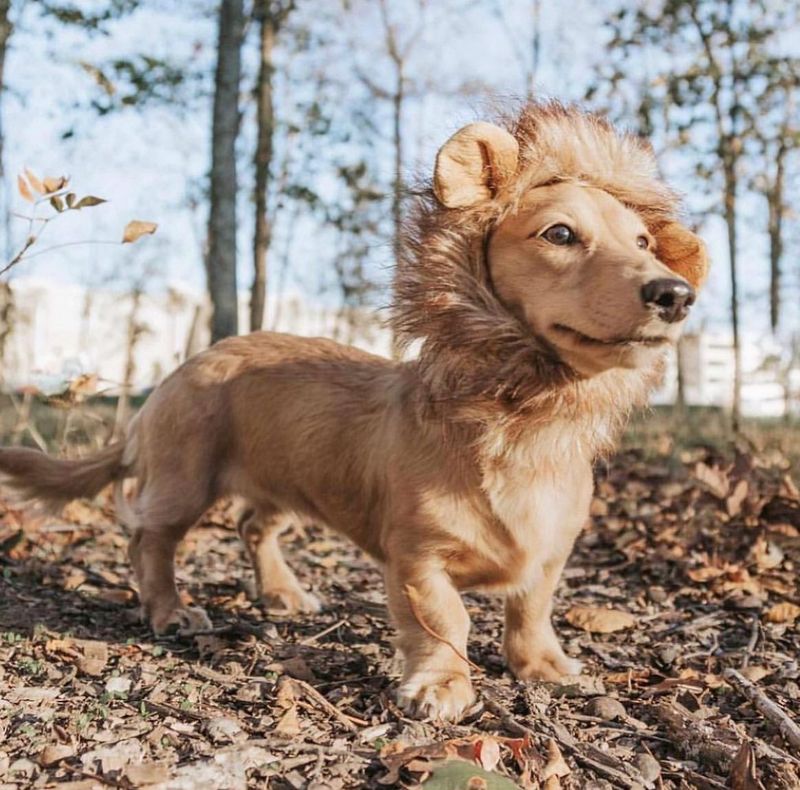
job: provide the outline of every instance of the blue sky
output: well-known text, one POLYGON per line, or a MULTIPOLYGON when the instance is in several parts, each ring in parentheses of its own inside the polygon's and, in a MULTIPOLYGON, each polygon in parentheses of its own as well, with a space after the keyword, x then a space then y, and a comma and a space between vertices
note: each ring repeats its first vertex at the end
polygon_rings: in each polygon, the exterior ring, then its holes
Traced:
MULTIPOLYGON (((134 218, 159 222, 159 234, 132 247, 81 245, 40 256, 17 268, 17 274, 123 288, 144 277, 153 289, 176 283, 200 291, 205 283, 201 255, 207 208, 202 201, 192 208, 191 196, 201 196, 209 155, 210 93, 216 26, 211 0, 151 0, 145 8, 108 27, 108 35, 93 36, 39 19, 34 3, 26 4, 5 68, 10 91, 5 95, 6 166, 8 181, 25 166, 46 175, 70 174, 75 191, 109 198, 109 204, 61 218, 48 229, 50 240, 39 247, 76 240, 118 238, 125 223, 134 218), (200 94, 185 105, 162 105, 99 116, 87 106, 96 89, 80 62, 98 63, 144 51, 185 64, 201 75, 200 94)), ((405 117, 407 173, 428 172, 437 146, 461 125, 483 115, 493 102, 490 93, 502 100, 524 94, 526 74, 518 53, 527 53, 530 39, 532 1, 468 2, 429 1, 426 29, 410 54, 411 76, 420 90, 410 99, 405 117), (502 22, 495 7, 502 7, 502 22)), ((278 52, 278 69, 291 77, 276 80, 279 108, 301 90, 314 90, 308 77, 319 70, 342 83, 342 112, 361 89, 352 76, 354 65, 382 83, 391 76, 381 43, 377 1, 357 0, 345 21, 338 0, 316 5, 328 41, 328 51, 278 52)), ((582 97, 602 45, 599 23, 608 4, 577 0, 567 5, 543 1, 540 67, 536 82, 539 94, 566 99, 582 97)), ((285 210, 276 217, 275 251, 286 248, 289 262, 288 288, 307 294, 310 299, 329 299, 331 233, 301 214, 289 239, 285 210)), ((745 295, 753 297, 744 308, 745 324, 757 332, 765 327, 766 240, 744 232, 741 268, 745 295)), ((714 268, 696 320, 724 321, 727 315, 728 273, 721 222, 711 219, 702 230, 712 250, 714 268)), ((239 242, 241 287, 249 283, 251 220, 247 163, 252 142, 252 108, 244 95, 239 242)), ((414 30, 418 0, 397 0, 389 4, 401 38, 414 30)), ((392 164, 386 138, 375 141, 374 166, 385 175, 392 164)), ((684 169, 680 150, 664 160, 667 177, 684 169)), ((256 65, 252 36, 244 55, 247 86, 256 65)), ((376 103, 374 122, 380 130, 388 130, 388 107, 376 103)), ((390 247, 383 243, 374 252, 376 270, 390 261, 390 247)), ((788 274, 797 295, 798 266, 788 259, 788 274)), ((15 223, 15 245, 21 241, 25 223, 15 223)), ((689 194, 689 205, 700 206, 706 198, 689 194)), ((13 207, 26 207, 12 189, 13 207)))

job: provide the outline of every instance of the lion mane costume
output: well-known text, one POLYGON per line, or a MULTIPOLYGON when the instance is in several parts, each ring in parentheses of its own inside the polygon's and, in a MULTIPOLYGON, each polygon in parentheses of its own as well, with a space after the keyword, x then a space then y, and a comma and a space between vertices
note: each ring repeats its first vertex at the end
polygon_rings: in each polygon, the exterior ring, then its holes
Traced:
MULTIPOLYGON (((434 404, 441 399, 462 401, 461 415, 476 417, 501 408, 529 420, 532 411, 543 415, 554 407, 574 405, 586 387, 541 344, 528 326, 511 314, 493 292, 486 251, 494 227, 517 208, 522 197, 533 188, 561 182, 572 182, 600 188, 640 215, 656 240, 656 256, 697 289, 704 283, 709 268, 704 242, 679 222, 680 197, 659 178, 655 156, 649 143, 631 134, 619 133, 603 118, 574 107, 551 101, 527 104, 519 114, 498 124, 475 122, 456 132, 438 153, 432 183, 424 191, 406 223, 402 253, 396 272, 392 324, 401 345, 420 344, 420 365, 434 404)), ((631 406, 642 404, 661 376, 656 370, 629 399, 620 397, 620 425, 631 406)), ((606 397, 616 399, 619 393, 608 391, 606 397)))

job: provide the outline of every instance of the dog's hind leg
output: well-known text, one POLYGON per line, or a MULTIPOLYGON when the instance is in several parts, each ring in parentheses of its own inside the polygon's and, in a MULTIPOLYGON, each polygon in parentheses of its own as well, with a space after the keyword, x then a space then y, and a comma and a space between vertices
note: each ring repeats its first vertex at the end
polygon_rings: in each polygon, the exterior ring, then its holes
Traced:
POLYGON ((211 628, 211 622, 203 609, 186 605, 181 602, 175 580, 174 563, 175 553, 181 538, 191 524, 180 530, 180 536, 175 537, 175 528, 162 529, 149 526, 137 529, 129 545, 129 554, 139 586, 139 596, 143 614, 149 621, 155 634, 163 634, 177 628, 178 633, 187 634, 211 628))
POLYGON ((161 634, 174 629, 186 634, 211 628, 211 622, 202 608, 183 605, 176 586, 174 565, 176 549, 186 533, 200 517, 209 504, 207 491, 201 486, 185 486, 180 495, 172 479, 170 490, 166 492, 157 489, 151 479, 140 494, 131 512, 135 514, 134 532, 128 551, 138 584, 140 601, 144 616, 148 618, 155 633, 161 634))
POLYGON ((237 528, 248 553, 255 571, 257 595, 266 608, 288 613, 297 612, 315 612, 320 610, 320 603, 315 596, 303 589, 295 575, 284 559, 279 543, 280 534, 290 525, 290 516, 277 510, 248 508, 240 516, 237 528))

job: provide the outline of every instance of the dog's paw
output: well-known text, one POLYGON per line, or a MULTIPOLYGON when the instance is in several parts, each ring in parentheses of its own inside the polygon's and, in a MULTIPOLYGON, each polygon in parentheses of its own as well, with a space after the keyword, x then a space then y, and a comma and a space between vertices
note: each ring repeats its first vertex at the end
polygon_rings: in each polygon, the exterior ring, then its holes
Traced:
POLYGON ((539 651, 532 651, 524 657, 509 658, 509 667, 514 675, 521 680, 540 680, 548 682, 558 682, 562 677, 579 675, 583 668, 582 662, 565 655, 559 646, 539 651))
POLYGON ((315 613, 320 611, 321 603, 317 597, 310 593, 299 588, 282 588, 263 592, 260 597, 264 609, 287 614, 300 613, 315 613))
POLYGON ((158 635, 163 635, 174 631, 179 635, 189 635, 202 631, 211 630, 212 624, 203 608, 188 606, 178 606, 165 615, 158 616, 154 615, 151 619, 151 625, 154 632, 158 635))
POLYGON ((398 691, 398 704, 406 712, 414 717, 438 720, 458 721, 475 701, 475 694, 468 676, 462 673, 425 671, 415 674, 403 681, 398 691))

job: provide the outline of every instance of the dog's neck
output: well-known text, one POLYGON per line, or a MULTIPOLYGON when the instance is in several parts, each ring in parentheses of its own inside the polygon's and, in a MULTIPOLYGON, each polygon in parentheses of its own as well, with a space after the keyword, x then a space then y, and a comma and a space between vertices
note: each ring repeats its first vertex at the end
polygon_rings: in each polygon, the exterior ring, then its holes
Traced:
POLYGON ((498 361, 497 367, 492 371, 485 359, 472 368, 442 356, 435 360, 421 358, 412 363, 416 372, 418 409, 423 420, 441 423, 455 430, 462 429, 470 435, 484 458, 514 457, 516 446, 533 446, 542 443, 560 453, 568 448, 589 461, 612 450, 632 410, 647 404, 649 395, 663 377, 664 359, 645 369, 612 369, 589 378, 582 378, 550 357, 516 364, 511 360, 498 361), (560 431, 564 441, 552 442, 553 431, 560 431))
POLYGON ((475 235, 464 235, 445 228, 422 229, 419 235, 409 237, 396 276, 392 323, 397 338, 406 342, 421 341, 418 359, 409 364, 414 374, 417 408, 423 420, 447 426, 449 431, 464 431, 480 445, 497 444, 480 438, 486 435, 503 436, 502 445, 509 446, 558 422, 569 422, 590 456, 609 451, 632 408, 644 404, 661 377, 663 362, 638 370, 613 369, 591 377, 582 377, 561 361, 551 345, 537 337, 524 319, 513 314, 497 297, 488 274, 485 239, 492 229, 488 220, 482 225, 477 222, 475 235))

